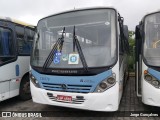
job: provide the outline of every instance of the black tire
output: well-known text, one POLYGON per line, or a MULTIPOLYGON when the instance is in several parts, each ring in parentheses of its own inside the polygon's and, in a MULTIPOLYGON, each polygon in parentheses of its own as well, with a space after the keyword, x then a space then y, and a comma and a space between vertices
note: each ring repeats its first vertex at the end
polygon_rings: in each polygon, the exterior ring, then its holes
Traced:
POLYGON ((28 74, 24 76, 21 81, 20 85, 19 98, 22 100, 27 100, 31 99, 30 83, 29 76, 29 75, 28 74))

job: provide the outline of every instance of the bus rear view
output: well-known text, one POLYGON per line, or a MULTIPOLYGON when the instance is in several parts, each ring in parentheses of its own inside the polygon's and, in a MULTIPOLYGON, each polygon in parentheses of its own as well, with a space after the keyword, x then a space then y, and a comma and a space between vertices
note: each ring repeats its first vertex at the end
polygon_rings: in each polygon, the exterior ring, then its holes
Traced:
POLYGON ((160 12, 155 12, 145 16, 138 26, 136 28, 136 63, 137 69, 136 67, 137 72, 136 76, 137 84, 137 94, 138 96, 142 96, 142 102, 145 104, 155 106, 160 106, 160 12))
MULTIPOLYGON (((119 80, 119 75, 124 73, 126 66, 126 62, 123 61, 125 64, 121 70, 124 72, 119 73, 119 64, 118 37, 118 33, 117 26, 119 29, 119 25, 123 26, 122 23, 118 24, 118 14, 116 10, 112 8, 95 8, 91 9, 84 9, 65 12, 47 17, 42 19, 38 22, 37 31, 35 38, 33 51, 31 59, 31 73, 30 77, 31 81, 31 90, 33 101, 39 103, 59 106, 68 107, 91 110, 102 111, 117 111, 122 93, 123 86, 119 80)), ((124 76, 122 76, 121 79, 122 80, 124 76)))

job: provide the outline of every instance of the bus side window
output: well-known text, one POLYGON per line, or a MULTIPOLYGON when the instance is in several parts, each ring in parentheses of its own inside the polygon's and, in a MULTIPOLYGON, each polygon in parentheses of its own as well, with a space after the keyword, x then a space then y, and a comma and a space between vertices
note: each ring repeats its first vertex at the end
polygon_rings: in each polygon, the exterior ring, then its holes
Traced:
POLYGON ((8 56, 12 55, 12 47, 14 46, 11 46, 12 42, 13 42, 11 36, 11 31, 9 29, 1 28, 0 29, 0 54, 6 56, 8 56))
POLYGON ((33 31, 27 28, 21 27, 22 26, 18 26, 16 27, 16 31, 17 35, 16 33, 18 45, 18 54, 21 55, 30 55, 32 47, 32 44, 34 33, 33 31))
POLYGON ((23 51, 23 52, 29 55, 30 55, 32 48, 32 44, 34 37, 34 31, 30 29, 27 29, 26 27, 25 32, 25 37, 24 42, 25 40, 23 48, 24 46, 23 51))
POLYGON ((14 44, 13 40, 14 40, 12 37, 12 31, 9 29, 1 27, 0 30, 0 64, 2 64, 13 59, 14 59, 15 55, 14 57, 15 50, 14 52, 14 44))

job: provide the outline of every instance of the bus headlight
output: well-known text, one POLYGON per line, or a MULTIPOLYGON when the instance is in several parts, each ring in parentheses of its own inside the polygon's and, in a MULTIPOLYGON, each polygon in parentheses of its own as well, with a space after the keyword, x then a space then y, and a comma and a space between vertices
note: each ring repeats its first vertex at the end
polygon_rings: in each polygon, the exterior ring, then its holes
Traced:
POLYGON ((107 79, 107 82, 110 84, 114 84, 115 83, 115 79, 112 77, 111 77, 107 79))
POLYGON ((106 89, 108 85, 107 84, 105 81, 102 81, 99 85, 100 88, 102 89, 106 89))
POLYGON ((39 83, 36 79, 32 74, 30 71, 30 79, 33 84, 37 87, 40 88, 40 87, 39 83))
POLYGON ((156 79, 158 78, 156 78, 150 74, 148 72, 146 69, 147 72, 144 72, 144 78, 145 80, 156 88, 160 88, 160 82, 156 79))
POLYGON ((152 80, 152 76, 149 75, 145 75, 145 78, 147 81, 151 81, 152 80))
POLYGON ((116 82, 115 77, 116 76, 112 77, 114 76, 110 77, 100 82, 98 86, 96 88, 94 92, 100 92, 98 93, 103 92, 115 85, 116 82))
POLYGON ((153 83, 151 84, 157 88, 158 86, 159 88, 159 81, 155 80, 154 80, 150 83, 153 83))

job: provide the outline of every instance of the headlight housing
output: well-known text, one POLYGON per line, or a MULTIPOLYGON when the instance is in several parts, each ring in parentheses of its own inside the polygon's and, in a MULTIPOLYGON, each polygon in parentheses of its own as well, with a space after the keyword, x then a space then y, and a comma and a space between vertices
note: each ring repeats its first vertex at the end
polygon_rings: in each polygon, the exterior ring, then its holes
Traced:
POLYGON ((40 88, 39 82, 37 80, 32 74, 33 73, 29 72, 30 76, 30 79, 33 84, 38 88, 40 88))
POLYGON ((160 88, 160 81, 156 80, 158 79, 156 78, 150 74, 149 74, 147 70, 145 70, 144 73, 144 77, 145 81, 146 81, 156 88, 160 88))
POLYGON ((100 93, 105 91, 115 85, 116 81, 116 76, 113 72, 112 76, 109 77, 100 82, 96 88, 94 92, 96 92, 100 93))

